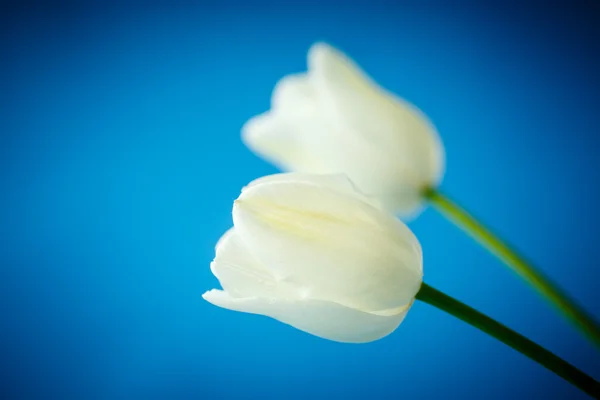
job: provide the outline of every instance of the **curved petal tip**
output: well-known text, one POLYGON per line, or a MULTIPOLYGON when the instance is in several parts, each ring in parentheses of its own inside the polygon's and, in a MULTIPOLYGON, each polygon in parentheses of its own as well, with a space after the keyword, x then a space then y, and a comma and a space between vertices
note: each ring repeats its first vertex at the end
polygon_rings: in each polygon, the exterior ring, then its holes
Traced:
POLYGON ((334 47, 324 42, 315 42, 310 48, 307 56, 308 66, 309 70, 319 66, 331 59, 343 57, 342 53, 334 47))

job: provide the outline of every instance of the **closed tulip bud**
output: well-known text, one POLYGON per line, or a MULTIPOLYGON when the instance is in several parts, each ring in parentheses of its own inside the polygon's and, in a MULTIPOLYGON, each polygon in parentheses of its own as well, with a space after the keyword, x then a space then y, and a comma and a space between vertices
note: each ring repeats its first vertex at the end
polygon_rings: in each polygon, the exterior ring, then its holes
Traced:
POLYGON ((233 208, 233 227, 219 240, 211 269, 224 290, 210 290, 203 295, 204 299, 217 306, 237 311, 265 315, 314 335, 335 341, 361 343, 379 339, 394 331, 403 320, 422 284, 422 254, 420 244, 409 228, 356 189, 345 176, 284 173, 258 179, 243 189, 233 208))
POLYGON ((308 72, 285 76, 276 85, 272 95, 270 110, 249 120, 242 129, 242 138, 246 145, 257 154, 284 170, 308 173, 345 173, 365 194, 377 197, 386 208, 405 217, 415 216, 423 206, 423 190, 438 185, 442 178, 444 167, 444 150, 436 130, 426 117, 414 106, 381 88, 347 57, 337 50, 323 43, 312 45, 308 53, 308 72))

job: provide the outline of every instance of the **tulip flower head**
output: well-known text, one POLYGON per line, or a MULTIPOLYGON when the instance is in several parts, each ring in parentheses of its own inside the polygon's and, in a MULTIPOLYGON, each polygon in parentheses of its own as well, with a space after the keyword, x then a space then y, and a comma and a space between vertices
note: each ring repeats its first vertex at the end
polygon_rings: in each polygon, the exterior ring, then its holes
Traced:
POLYGON ((443 177, 445 159, 443 146, 435 129, 426 116, 411 104, 381 88, 352 61, 339 51, 324 43, 316 43, 308 51, 308 72, 285 76, 276 85, 272 95, 270 110, 249 120, 242 129, 242 139, 252 151, 284 170, 308 173, 344 173, 367 195, 377 197, 387 209, 406 218, 415 216, 424 204, 423 193, 425 189, 437 187, 443 177))
POLYGON ((233 227, 219 240, 211 269, 224 290, 210 290, 203 295, 204 299, 217 306, 237 311, 265 315, 314 335, 335 341, 359 343, 377 340, 394 331, 403 320, 422 284, 422 254, 420 244, 409 228, 371 199, 359 192, 345 176, 286 173, 273 175, 256 180, 243 189, 233 208, 233 227))

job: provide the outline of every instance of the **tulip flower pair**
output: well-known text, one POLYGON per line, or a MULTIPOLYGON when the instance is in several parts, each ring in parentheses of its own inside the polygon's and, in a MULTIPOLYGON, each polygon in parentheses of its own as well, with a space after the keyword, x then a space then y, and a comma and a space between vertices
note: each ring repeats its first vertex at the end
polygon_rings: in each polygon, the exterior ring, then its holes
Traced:
POLYGON ((471 216, 437 191, 444 169, 444 149, 434 127, 418 109, 379 87, 342 53, 325 44, 315 44, 308 53, 308 72, 285 77, 276 85, 272 98, 271 110, 250 120, 243 128, 242 138, 251 150, 288 172, 257 179, 243 189, 233 208, 233 227, 218 242, 211 269, 224 289, 207 291, 203 297, 214 305, 233 310, 268 316, 316 336, 340 342, 362 343, 380 339, 397 328, 416 299, 429 303, 473 325, 518 350, 594 396, 600 396, 600 387, 596 381, 541 347, 488 317, 423 283, 422 254, 420 244, 408 227, 394 216, 415 217, 428 200, 504 261, 549 299, 595 341, 600 342, 599 326, 545 277, 471 216))

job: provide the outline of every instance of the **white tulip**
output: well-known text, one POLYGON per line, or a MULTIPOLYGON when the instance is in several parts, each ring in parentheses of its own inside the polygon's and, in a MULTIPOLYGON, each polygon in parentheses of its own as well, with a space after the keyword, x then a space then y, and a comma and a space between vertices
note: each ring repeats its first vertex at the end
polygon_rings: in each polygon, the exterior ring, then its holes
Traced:
POLYGON ((381 88, 342 53, 326 44, 316 43, 308 51, 308 72, 286 76, 277 83, 272 95, 270 111, 250 119, 242 129, 242 139, 252 151, 284 170, 311 173, 345 173, 365 194, 378 197, 388 209, 405 217, 415 216, 421 209, 424 202, 422 193, 425 188, 437 187, 444 173, 444 149, 435 128, 417 108, 381 88))
POLYGON ((273 175, 256 180, 243 189, 233 208, 233 226, 219 241, 211 268, 224 290, 210 290, 203 295, 204 299, 217 306, 243 312, 265 315, 314 335, 334 341, 360 343, 379 339, 394 331, 405 317, 422 283, 422 254, 420 244, 409 228, 356 189, 344 175, 318 175, 295 173, 273 175))

